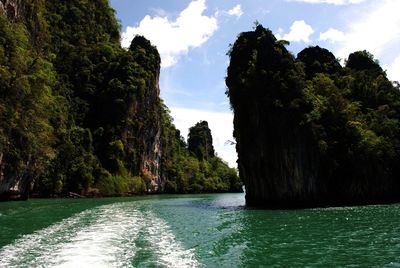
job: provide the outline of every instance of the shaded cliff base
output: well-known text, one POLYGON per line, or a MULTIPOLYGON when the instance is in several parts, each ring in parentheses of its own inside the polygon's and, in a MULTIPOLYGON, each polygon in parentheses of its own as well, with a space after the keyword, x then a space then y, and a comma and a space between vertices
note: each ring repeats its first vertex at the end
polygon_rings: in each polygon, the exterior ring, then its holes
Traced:
POLYGON ((260 209, 283 210, 305 209, 314 208, 343 207, 356 206, 376 205, 393 204, 400 203, 400 196, 393 195, 382 197, 348 197, 339 199, 334 197, 321 199, 316 198, 312 199, 294 200, 283 200, 261 199, 256 199, 252 198, 248 195, 246 195, 246 207, 253 209, 260 209))

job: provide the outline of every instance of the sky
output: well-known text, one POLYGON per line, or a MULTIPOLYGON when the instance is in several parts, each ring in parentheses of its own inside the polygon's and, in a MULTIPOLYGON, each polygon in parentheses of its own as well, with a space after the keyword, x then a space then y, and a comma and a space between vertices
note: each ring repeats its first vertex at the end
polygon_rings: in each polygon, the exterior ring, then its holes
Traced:
POLYGON ((186 139, 189 127, 202 120, 208 121, 214 140, 215 151, 232 167, 236 167, 237 156, 234 145, 226 141, 233 141, 233 114, 230 108, 229 101, 225 94, 226 89, 225 82, 226 70, 229 64, 228 50, 241 32, 253 30, 256 21, 273 31, 276 37, 290 42, 288 49, 295 55, 306 47, 318 45, 328 49, 343 62, 352 51, 366 50, 372 53, 386 71, 390 81, 400 81, 400 0, 182 0, 109 0, 115 11, 121 25, 121 45, 127 48, 134 36, 138 34, 147 37, 158 49, 162 59, 160 79, 161 96, 169 108, 175 124, 186 139))

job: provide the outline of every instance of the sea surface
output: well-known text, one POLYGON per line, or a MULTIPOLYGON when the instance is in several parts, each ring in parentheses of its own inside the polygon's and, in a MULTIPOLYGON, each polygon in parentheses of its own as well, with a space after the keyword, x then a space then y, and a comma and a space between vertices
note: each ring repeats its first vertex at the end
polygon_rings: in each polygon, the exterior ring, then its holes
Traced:
POLYGON ((211 194, 209 195, 170 195, 124 198, 82 199, 34 199, 24 202, 10 202, 0 203, 0 267, 306 267, 400 267, 400 204, 357 207, 305 209, 301 210, 257 210, 245 208, 244 194, 211 194))

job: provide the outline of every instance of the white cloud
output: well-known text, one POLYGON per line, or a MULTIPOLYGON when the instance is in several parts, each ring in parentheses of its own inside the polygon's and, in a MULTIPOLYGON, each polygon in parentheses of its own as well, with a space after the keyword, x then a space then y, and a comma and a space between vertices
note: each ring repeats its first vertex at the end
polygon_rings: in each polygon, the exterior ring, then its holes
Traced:
MULTIPOLYGON (((292 42, 301 42, 301 41, 306 43, 311 42, 310 37, 314 32, 313 28, 309 25, 303 20, 298 20, 300 21, 294 21, 290 28, 290 32, 282 36, 281 33, 276 34, 276 38, 279 39, 283 39, 292 42)), ((280 31, 282 30, 277 30, 280 31)))
POLYGON ((155 14, 157 16, 164 17, 169 15, 169 13, 163 9, 159 8, 150 8, 149 10, 155 14))
POLYGON ((143 35, 153 43, 158 48, 162 61, 161 67, 165 68, 176 64, 180 56, 186 54, 190 48, 194 48, 199 47, 205 43, 214 33, 218 28, 216 17, 202 15, 206 8, 205 0, 193 0, 179 15, 175 21, 171 21, 168 17, 157 16, 153 17, 146 15, 142 20, 137 27, 128 26, 126 30, 122 34, 122 47, 129 47, 131 41, 135 35, 143 35))
POLYGON ((344 41, 345 39, 345 34, 342 32, 338 30, 333 28, 329 28, 326 32, 320 33, 320 35, 319 39, 323 41, 328 41, 332 43, 344 41))
POLYGON ((389 79, 393 81, 397 81, 400 82, 400 54, 389 66, 385 66, 387 71, 387 75, 389 79))
POLYGON ((400 43, 400 17, 398 13, 400 9, 400 1, 396 0, 384 0, 375 2, 357 18, 349 18, 349 24, 348 29, 344 34, 343 42, 338 43, 337 52, 337 56, 343 58, 347 58, 350 53, 360 50, 366 50, 372 53, 377 58, 390 58, 394 59, 400 52, 398 44, 400 43))
POLYGON ((242 12, 241 5, 239 4, 237 5, 228 11, 228 14, 232 16, 237 16, 239 19, 243 14, 243 10, 242 12))
POLYGON ((362 50, 366 50, 373 54, 380 62, 387 71, 388 79, 395 81, 400 81, 400 16, 397 14, 400 9, 400 1, 396 0, 383 0, 373 2, 361 9, 357 9, 357 13, 353 13, 348 19, 347 29, 343 32, 333 28, 329 28, 326 32, 320 33, 320 40, 334 43, 334 49, 336 56, 342 59, 347 59, 350 53, 362 50))
POLYGON ((231 113, 212 112, 194 109, 170 107, 172 117, 174 118, 174 123, 179 130, 180 130, 183 137, 187 138, 189 128, 193 126, 198 122, 202 120, 207 121, 212 132, 214 148, 218 155, 228 163, 232 167, 237 167, 236 161, 237 157, 236 151, 234 145, 227 145, 224 143, 228 140, 233 141, 233 114, 231 113))
POLYGON ((326 4, 341 5, 358 4, 359 4, 366 1, 367 0, 288 0, 290 1, 301 2, 315 4, 326 4))

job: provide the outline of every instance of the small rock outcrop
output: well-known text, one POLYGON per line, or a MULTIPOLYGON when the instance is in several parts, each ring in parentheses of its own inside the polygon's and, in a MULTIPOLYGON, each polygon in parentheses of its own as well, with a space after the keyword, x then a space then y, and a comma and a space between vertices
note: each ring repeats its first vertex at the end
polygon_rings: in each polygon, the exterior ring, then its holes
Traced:
POLYGON ((211 132, 208 126, 208 121, 200 121, 194 126, 189 129, 188 144, 188 148, 190 152, 194 155, 200 160, 206 160, 210 159, 215 156, 212 137, 211 132))

